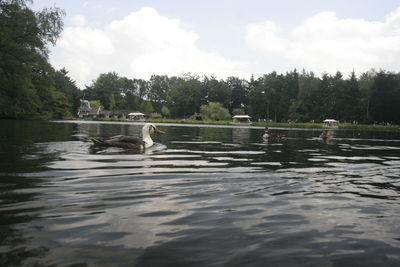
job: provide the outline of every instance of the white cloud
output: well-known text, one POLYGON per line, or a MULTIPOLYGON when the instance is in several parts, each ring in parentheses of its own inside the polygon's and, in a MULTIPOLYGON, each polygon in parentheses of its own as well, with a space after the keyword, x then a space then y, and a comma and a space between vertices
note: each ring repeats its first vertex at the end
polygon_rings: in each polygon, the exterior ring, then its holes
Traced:
POLYGON ((77 15, 72 18, 72 23, 76 26, 85 26, 87 22, 86 21, 85 17, 81 15, 77 15))
POLYGON ((79 86, 88 85, 102 73, 113 71, 117 72, 120 76, 125 76, 129 78, 142 78, 147 79, 153 74, 179 75, 185 72, 190 72, 198 74, 214 74, 222 78, 232 75, 242 76, 246 75, 241 70, 245 64, 227 59, 216 53, 202 51, 196 46, 196 42, 199 37, 194 31, 184 27, 178 19, 172 19, 159 15, 155 9, 149 7, 145 7, 120 20, 112 22, 102 29, 97 29, 87 26, 83 17, 75 17, 75 26, 66 28, 63 33, 57 45, 56 52, 52 56, 52 61, 56 68, 66 67, 71 77, 76 80, 79 86))
POLYGON ((293 62, 293 64, 317 72, 334 72, 338 70, 347 73, 351 71, 362 72, 372 68, 399 71, 400 67, 398 63, 400 59, 400 8, 387 16, 386 20, 382 22, 359 19, 339 19, 334 12, 321 12, 306 20, 303 24, 296 27, 285 37, 279 36, 279 29, 274 23, 269 21, 259 24, 249 24, 247 28, 246 43, 251 48, 268 55, 274 55, 278 54, 293 62))
POLYGON ((280 29, 271 21, 267 21, 261 24, 251 24, 247 25, 247 32, 246 39, 248 43, 256 49, 260 51, 273 52, 281 52, 285 51, 288 44, 285 39, 280 38, 277 34, 280 29))

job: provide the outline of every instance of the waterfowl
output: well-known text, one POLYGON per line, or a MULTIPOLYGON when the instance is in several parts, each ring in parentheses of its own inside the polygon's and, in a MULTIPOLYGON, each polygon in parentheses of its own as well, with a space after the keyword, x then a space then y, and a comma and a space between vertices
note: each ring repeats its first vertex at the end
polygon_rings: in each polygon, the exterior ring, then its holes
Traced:
POLYGON ((120 147, 124 148, 145 150, 147 148, 151 147, 154 143, 151 137, 151 134, 156 133, 164 134, 165 133, 157 128, 154 124, 150 123, 146 123, 142 129, 142 139, 130 136, 119 135, 106 138, 91 138, 91 139, 95 145, 114 147, 120 147))
POLYGON ((329 131, 323 131, 320 135, 319 137, 324 140, 328 140, 326 139, 331 138, 331 135, 327 132, 329 131))
POLYGON ((281 139, 281 135, 274 133, 270 133, 268 127, 267 128, 266 126, 265 131, 263 135, 263 140, 268 141, 277 141, 281 139))

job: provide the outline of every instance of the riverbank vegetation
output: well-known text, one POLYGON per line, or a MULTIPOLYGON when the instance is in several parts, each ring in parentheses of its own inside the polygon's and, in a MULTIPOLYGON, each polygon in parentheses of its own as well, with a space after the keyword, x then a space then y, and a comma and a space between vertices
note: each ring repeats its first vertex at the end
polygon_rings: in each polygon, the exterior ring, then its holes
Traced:
POLYGON ((355 128, 358 123, 387 125, 400 124, 400 74, 383 70, 366 72, 357 77, 354 72, 346 77, 339 71, 333 75, 325 73, 318 77, 313 72, 293 70, 283 74, 272 72, 256 78, 252 77, 248 80, 237 77, 221 79, 211 76, 200 76, 188 73, 177 76, 153 75, 147 80, 135 78, 120 77, 117 73, 112 72, 100 74, 98 78, 84 88, 78 88, 65 69, 55 70, 48 61, 49 46, 55 44, 62 31, 64 12, 56 7, 37 12, 31 10, 23 0, 5 0, 0 2, 0 118, 6 119, 57 118, 71 118, 76 116, 81 98, 99 101, 107 111, 114 114, 140 111, 146 114, 159 114, 165 120, 172 119, 176 121, 215 122, 220 124, 227 123, 231 115, 246 114, 251 116, 253 121, 262 125, 274 123, 286 123, 290 126, 294 123, 309 123, 310 127, 327 118, 331 118, 350 123, 355 128))
MULTIPOLYGON (((148 118, 146 122, 156 123, 177 124, 209 125, 225 125, 238 126, 233 124, 231 119, 227 120, 208 120, 184 119, 162 118, 148 118)), ((325 129, 322 123, 316 123, 286 122, 266 122, 263 121, 259 122, 253 122, 251 126, 261 127, 284 128, 288 128, 321 129, 325 129)), ((363 131, 367 130, 374 131, 400 131, 400 125, 390 125, 368 124, 363 124, 341 123, 339 128, 342 130, 356 130, 363 131)), ((129 120, 122 118, 110 118, 102 117, 100 118, 75 118, 75 120, 88 121, 121 122, 129 122, 129 120)))

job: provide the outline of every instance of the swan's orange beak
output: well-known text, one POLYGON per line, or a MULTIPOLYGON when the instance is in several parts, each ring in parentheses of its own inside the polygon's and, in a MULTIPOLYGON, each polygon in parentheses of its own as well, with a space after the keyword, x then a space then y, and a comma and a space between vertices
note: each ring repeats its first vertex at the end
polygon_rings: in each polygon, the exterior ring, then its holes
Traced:
POLYGON ((157 128, 155 128, 154 131, 155 133, 164 134, 167 132, 162 131, 157 128))

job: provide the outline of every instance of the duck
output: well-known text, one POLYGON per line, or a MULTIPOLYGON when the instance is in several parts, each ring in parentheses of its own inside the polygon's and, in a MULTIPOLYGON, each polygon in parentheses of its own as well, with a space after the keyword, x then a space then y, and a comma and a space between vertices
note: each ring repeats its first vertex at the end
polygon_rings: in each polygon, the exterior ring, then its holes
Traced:
POLYGON ((326 140, 332 137, 331 136, 328 132, 329 131, 323 131, 320 135, 319 137, 323 140, 326 140))
POLYGON ((150 135, 154 133, 164 134, 165 132, 160 130, 152 123, 146 123, 142 129, 142 139, 130 136, 120 135, 113 136, 108 138, 91 138, 91 140, 95 145, 113 147, 119 147, 124 148, 144 150, 151 147, 154 143, 150 135))
POLYGON ((267 128, 266 126, 265 131, 263 135, 263 140, 268 141, 277 141, 281 139, 281 135, 274 133, 270 133, 268 127, 267 128))

